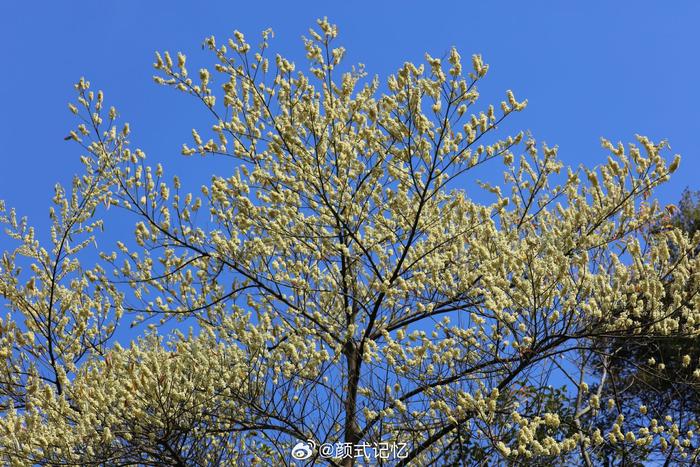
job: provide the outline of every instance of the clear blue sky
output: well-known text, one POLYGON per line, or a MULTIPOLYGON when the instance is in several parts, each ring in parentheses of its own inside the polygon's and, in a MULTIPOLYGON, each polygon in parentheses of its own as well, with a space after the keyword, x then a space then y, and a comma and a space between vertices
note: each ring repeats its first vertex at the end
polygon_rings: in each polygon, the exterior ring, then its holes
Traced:
POLYGON ((531 130, 537 138, 560 146, 560 155, 567 164, 597 164, 605 159, 598 137, 629 141, 637 133, 670 140, 673 151, 683 154, 682 170, 659 194, 663 202, 675 202, 685 185, 700 189, 700 183, 693 175, 700 167, 700 99, 698 49, 700 42, 700 3, 693 1, 597 1, 423 2, 407 1, 338 2, 128 1, 112 2, 6 1, 0 9, 0 103, 0 197, 42 226, 55 181, 67 182, 79 168, 77 146, 62 140, 75 123, 65 106, 73 97, 72 85, 82 74, 105 92, 108 104, 115 105, 132 126, 134 143, 145 149, 152 161, 165 161, 170 173, 196 169, 198 173, 226 170, 231 164, 178 156, 181 143, 190 140, 189 130, 206 116, 187 97, 157 86, 151 81, 154 50, 185 50, 191 70, 207 59, 199 44, 210 33, 222 38, 237 28, 251 37, 268 26, 276 30, 275 48, 298 62, 304 62, 300 38, 317 17, 326 15, 339 25, 349 61, 366 63, 369 72, 385 77, 407 59, 421 60, 425 50, 438 57, 456 45, 464 57, 480 52, 491 66, 490 76, 482 89, 486 97, 498 102, 506 89, 513 88, 518 98, 527 97, 531 105, 512 122, 513 127, 531 130))

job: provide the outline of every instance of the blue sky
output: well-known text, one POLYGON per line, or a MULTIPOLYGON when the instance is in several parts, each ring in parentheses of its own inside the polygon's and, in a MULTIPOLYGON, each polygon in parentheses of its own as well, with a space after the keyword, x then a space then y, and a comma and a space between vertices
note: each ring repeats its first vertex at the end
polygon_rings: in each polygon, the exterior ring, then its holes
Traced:
POLYGON ((300 37, 317 17, 326 15, 341 28, 340 42, 348 49, 348 62, 364 62, 369 72, 384 78, 406 60, 422 60, 425 50, 438 57, 455 45, 465 57, 480 52, 492 67, 481 91, 487 101, 499 102, 505 89, 514 89, 517 98, 529 98, 529 108, 511 121, 510 127, 532 131, 537 139, 559 145, 561 158, 568 164, 596 164, 606 160, 599 143, 600 136, 630 142, 636 133, 669 140, 673 151, 683 154, 682 170, 658 194, 663 203, 675 202, 686 185, 700 189, 692 174, 700 169, 700 95, 697 47, 700 42, 700 3, 688 1, 484 2, 417 2, 408 0, 385 2, 244 2, 126 1, 114 2, 4 2, 0 10, 0 53, 3 71, 0 75, 0 197, 40 226, 49 218, 46 214, 55 181, 66 183, 80 167, 78 146, 62 140, 75 123, 65 104, 74 97, 72 85, 81 75, 105 91, 107 104, 117 106, 122 117, 132 124, 134 144, 143 148, 152 162, 163 162, 170 173, 212 173, 230 169, 230 161, 180 157, 180 144, 190 141, 190 128, 208 123, 205 113, 188 98, 151 82, 154 50, 185 50, 191 70, 209 62, 200 45, 208 34, 223 38, 237 28, 252 37, 268 26, 277 31, 273 47, 299 63, 304 61, 300 37))

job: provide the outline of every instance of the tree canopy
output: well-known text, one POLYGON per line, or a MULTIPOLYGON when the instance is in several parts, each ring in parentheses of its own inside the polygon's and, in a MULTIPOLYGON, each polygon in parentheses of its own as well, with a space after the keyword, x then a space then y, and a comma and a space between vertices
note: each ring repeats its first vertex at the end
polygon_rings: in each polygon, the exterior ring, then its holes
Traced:
MULTIPOLYGON (((656 418, 672 417, 680 432, 693 431, 700 411, 700 373, 696 370, 700 362, 700 338, 697 334, 677 335, 656 335, 646 330, 654 324, 655 317, 646 312, 642 316, 644 321, 642 336, 631 338, 627 336, 605 336, 600 339, 596 357, 592 361, 593 372, 600 378, 608 379, 610 384, 618 388, 617 405, 627 418, 644 418, 649 412, 656 418)), ((677 227, 692 237, 700 228, 700 205, 698 192, 691 192, 686 187, 677 206, 669 205, 656 224, 649 227, 652 232, 677 227)), ((698 248, 680 251, 673 243, 669 243, 671 260, 677 261, 680 255, 697 256, 698 248)), ((601 451, 602 459, 612 460, 620 453, 614 446, 601 451)), ((610 421, 610 414, 600 414, 599 424, 603 426, 610 421)), ((674 306, 668 295, 663 302, 670 307, 674 306)), ((666 288, 674 282, 668 279, 666 288)), ((687 318, 680 316, 681 322, 687 318)))
MULTIPOLYGON (((426 54, 425 64, 406 63, 384 82, 342 62, 346 50, 337 44, 337 27, 323 19, 305 37, 306 68, 270 52, 271 30, 253 47, 240 32, 221 44, 212 36, 204 42, 215 63, 190 75, 184 54, 157 53, 155 82, 196 98, 211 117, 210 127, 194 129, 181 154, 231 158, 232 171, 212 176, 197 194, 185 191, 183 180, 148 162, 143 151, 132 146, 130 128, 84 78, 76 84, 77 100, 69 106, 79 122, 69 138, 82 147, 84 168, 69 187, 55 187, 49 243, 42 242, 29 222, 0 204, 0 217, 14 246, 3 253, 0 269, 0 295, 9 312, 0 322, 0 456, 7 464, 282 465, 380 463, 386 465, 428 465, 456 457, 462 465, 601 463, 606 455, 621 465, 658 458, 693 463, 699 450, 694 420, 648 411, 608 376, 590 371, 592 361, 606 357, 600 339, 686 338, 700 331, 698 259, 692 252, 700 238, 676 227, 654 229, 665 212, 650 195, 679 166, 680 156, 666 161, 667 144, 639 136, 629 145, 602 140, 608 161, 596 167, 569 168, 560 161, 556 150, 522 133, 499 135, 500 122, 527 106, 509 90, 500 105, 481 105, 478 87, 489 67, 475 54, 467 71, 456 49, 440 59, 426 54), (95 240, 116 211, 129 215, 135 225, 131 236, 120 236, 114 251, 100 251, 95 240), (493 202, 476 202, 464 188, 477 182, 473 171, 483 164, 503 164, 503 184, 478 183, 493 202), (132 325, 142 334, 128 343, 115 337, 117 330, 132 325), (180 321, 173 332, 160 329, 168 321, 180 321), (392 446, 387 460, 374 448, 392 446)), ((700 376, 700 362, 679 354, 677 362, 700 376)))

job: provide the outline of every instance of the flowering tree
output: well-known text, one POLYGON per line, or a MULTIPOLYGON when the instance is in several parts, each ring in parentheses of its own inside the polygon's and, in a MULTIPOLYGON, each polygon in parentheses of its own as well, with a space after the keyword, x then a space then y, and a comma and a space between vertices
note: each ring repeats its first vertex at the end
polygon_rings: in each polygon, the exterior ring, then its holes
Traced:
MULTIPOLYGON (((646 332, 646 326, 652 326, 655 319, 652 313, 642 314, 646 321, 640 320, 644 335, 631 339, 627 336, 602 336, 597 343, 600 347, 592 361, 592 369, 599 377, 604 374, 611 384, 623 389, 614 394, 615 405, 620 407, 627 419, 644 418, 649 414, 656 419, 671 417, 681 433, 696 430, 696 419, 700 412, 700 338, 697 334, 679 335, 675 334, 661 335, 646 332)), ((649 227, 653 230, 666 229, 673 225, 692 236, 700 229, 700 194, 685 189, 677 206, 669 205, 657 224, 649 227)), ((697 257, 698 248, 679 251, 673 243, 669 243, 670 257, 674 263, 680 254, 697 257)), ((616 446, 609 446, 598 454, 608 459, 629 455, 616 446)), ((599 426, 605 426, 616 414, 599 413, 599 426)), ((671 446, 662 458, 674 461, 675 448, 671 446)), ((666 293, 663 302, 673 307, 671 294, 666 293)), ((664 285, 669 288, 674 282, 668 279, 664 285)), ((678 316, 681 323, 686 316, 678 316)))
POLYGON ((117 113, 83 79, 76 85, 78 100, 69 107, 82 121, 70 137, 84 148, 85 172, 75 178, 71 190, 55 189, 50 246, 41 246, 29 224, 2 206, 2 219, 17 247, 3 254, 0 293, 11 312, 0 323, 0 456, 9 464, 265 465, 387 463, 394 465, 422 465, 456 456, 469 463, 596 462, 596 453, 612 445, 639 458, 672 450, 674 458, 695 459, 697 442, 692 433, 679 433, 676 421, 646 414, 629 421, 614 395, 626 390, 587 370, 601 336, 696 335, 699 327, 697 258, 687 255, 670 256, 669 245, 686 252, 699 241, 677 229, 647 230, 662 215, 656 203, 647 203, 648 193, 678 167, 678 156, 668 166, 661 154, 665 146, 641 137, 627 147, 603 141, 611 157, 599 168, 562 171, 555 150, 520 134, 498 137, 495 131, 504 118, 526 107, 509 92, 499 108, 478 105, 477 85, 489 68, 475 55, 468 73, 455 49, 443 60, 426 55, 427 65, 404 64, 381 88, 378 79, 368 80, 362 67, 343 66, 344 48, 334 45, 338 29, 323 19, 304 41, 309 66, 306 74, 282 56, 268 59, 268 30, 255 52, 239 32, 223 46, 211 37, 204 43, 216 59, 212 71, 202 68, 194 78, 187 72, 185 55, 157 54, 155 81, 196 97, 212 117, 212 127, 192 131, 193 143, 183 145, 183 155, 227 156, 237 163, 231 173, 214 176, 198 195, 185 192, 178 177, 166 178, 162 166, 148 167, 143 151, 129 147, 129 125, 116 126, 117 113), (136 220, 132 239, 117 242, 117 252, 101 252, 96 268, 83 267, 108 208, 125 210, 136 220), (478 204, 461 189, 477 166, 504 163, 504 185, 480 184, 494 196, 492 204, 478 204), (130 345, 119 345, 113 334, 126 322, 150 324, 130 345), (190 331, 159 332, 160 324, 176 319, 190 331), (616 413, 615 421, 600 428, 598 414, 616 413))

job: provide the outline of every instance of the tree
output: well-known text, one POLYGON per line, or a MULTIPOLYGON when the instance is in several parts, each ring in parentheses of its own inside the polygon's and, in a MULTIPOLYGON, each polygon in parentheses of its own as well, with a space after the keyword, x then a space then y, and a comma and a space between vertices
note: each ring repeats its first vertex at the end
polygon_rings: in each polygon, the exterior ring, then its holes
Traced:
MULTIPOLYGON (((700 341, 698 335, 647 335, 646 330, 654 325, 653 314, 642 312, 644 325, 642 335, 606 338, 601 339, 598 355, 594 360, 593 371, 607 378, 608 384, 623 389, 616 392, 613 399, 620 412, 628 419, 644 418, 648 412, 656 418, 673 417, 680 433, 696 429, 696 421, 700 411, 700 372, 696 370, 700 361, 700 341), (637 407, 645 407, 640 413, 637 407)), ((668 205, 666 212, 656 224, 651 227, 652 232, 659 232, 672 226, 681 230, 694 240, 695 248, 681 251, 670 241, 668 245, 671 262, 677 262, 682 254, 697 258, 698 246, 696 234, 700 229, 700 212, 699 193, 685 189, 678 206, 668 205)), ((670 290, 675 285, 672 271, 664 285, 666 298, 662 301, 665 306, 674 307, 670 290)), ((607 458, 615 458, 619 450, 609 449, 603 452, 607 458)), ((672 445, 664 459, 672 462, 675 449, 672 445)), ((680 315, 678 319, 683 327, 692 316, 680 315)), ((609 423, 610 414, 601 414, 600 424, 609 423)))
POLYGON ((28 223, 3 207, 2 219, 17 247, 3 254, 0 291, 11 311, 0 327, 1 386, 0 455, 9 464, 273 465, 306 464, 352 465, 371 461, 386 465, 429 465, 469 450, 472 464, 597 462, 596 454, 612 444, 648 458, 670 444, 679 459, 694 459, 698 443, 692 435, 675 432, 673 420, 642 418, 599 426, 597 415, 606 410, 607 385, 597 384, 587 370, 601 336, 634 337, 641 334, 683 337, 699 333, 697 258, 683 254, 671 259, 668 244, 685 253, 695 245, 681 229, 650 231, 662 212, 645 197, 679 166, 678 156, 667 166, 664 146, 641 136, 627 147, 603 141, 611 157, 601 167, 563 170, 555 149, 519 134, 498 138, 495 133, 502 120, 526 107, 509 91, 498 112, 491 105, 479 109, 477 85, 489 69, 476 54, 468 73, 454 48, 443 60, 426 55, 427 65, 404 64, 382 87, 361 68, 343 65, 344 48, 335 46, 337 27, 322 19, 304 42, 309 65, 307 74, 283 57, 268 58, 269 30, 255 52, 239 32, 223 46, 212 37, 204 42, 215 58, 214 71, 204 68, 191 78, 184 55, 157 54, 155 82, 196 97, 213 119, 210 130, 192 130, 193 143, 183 145, 182 154, 229 157, 237 164, 231 173, 213 176, 198 194, 188 193, 179 177, 166 178, 163 166, 148 166, 143 151, 131 148, 129 124, 117 124, 117 112, 81 78, 72 110, 82 121, 69 137, 83 147, 85 172, 75 178, 70 191, 57 186, 50 246, 44 248, 28 223), (84 268, 104 217, 119 211, 134 217, 133 239, 120 239, 115 252, 102 252, 95 268, 84 268), (473 170, 498 158, 505 166, 503 186, 480 183, 494 197, 491 204, 476 203, 459 187, 473 179, 473 170), (115 328, 149 323, 140 337, 127 345, 114 339, 115 328), (394 448, 391 459, 375 459, 374 448, 394 448), (170 319, 181 323, 174 332, 158 331, 170 319), (343 446, 349 447, 360 457, 344 457, 343 446))

